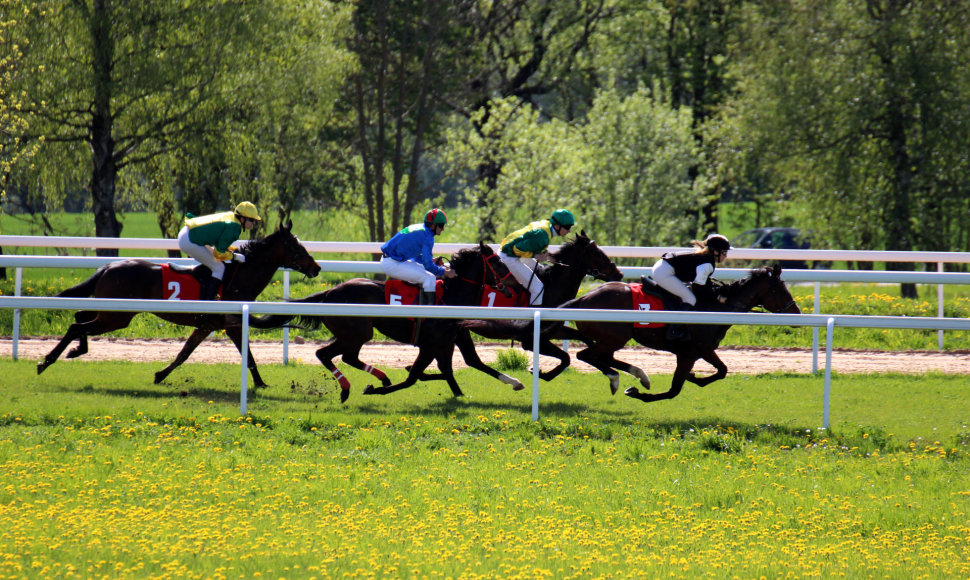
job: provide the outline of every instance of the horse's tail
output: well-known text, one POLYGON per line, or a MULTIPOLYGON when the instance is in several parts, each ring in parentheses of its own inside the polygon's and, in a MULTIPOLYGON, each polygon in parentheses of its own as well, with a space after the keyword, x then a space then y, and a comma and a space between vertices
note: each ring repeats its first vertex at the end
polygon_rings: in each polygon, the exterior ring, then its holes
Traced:
POLYGON ((103 275, 109 265, 103 265, 87 280, 70 288, 64 290, 56 295, 56 297, 79 298, 83 298, 92 297, 97 283, 103 275))
MULTIPOLYGON (((271 314, 269 315, 251 317, 250 322, 251 326, 258 329, 269 329, 278 328, 286 326, 303 328, 304 329, 318 329, 323 325, 323 321, 322 317, 309 315, 271 314), (296 324, 289 323, 294 319, 298 320, 296 324)), ((298 299, 291 299, 287 303, 302 303, 306 304, 315 303, 319 303, 338 302, 328 298, 334 289, 332 288, 298 299)))

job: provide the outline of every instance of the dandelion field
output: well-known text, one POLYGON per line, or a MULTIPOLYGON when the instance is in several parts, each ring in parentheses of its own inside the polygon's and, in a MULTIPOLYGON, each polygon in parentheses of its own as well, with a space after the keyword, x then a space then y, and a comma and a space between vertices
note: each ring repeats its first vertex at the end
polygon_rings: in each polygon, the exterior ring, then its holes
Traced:
MULTIPOLYGON (((541 421, 531 422, 529 391, 516 393, 470 371, 458 372, 467 397, 455 400, 441 383, 426 383, 388 397, 362 397, 358 386, 345 406, 337 403, 336 386, 318 365, 262 365, 269 387, 252 395, 247 418, 239 418, 238 366, 186 364, 164 385, 151 385, 154 364, 65 361, 37 377, 33 361, 5 361, 0 382, 0 578, 238 578, 419 577, 438 578, 805 577, 949 578, 970 576, 970 428, 964 376, 840 375, 833 391, 832 430, 820 430, 821 378, 788 374, 732 377, 703 389, 690 386, 675 400, 647 405, 610 393, 600 376, 570 371, 541 388, 541 421)), ((366 384, 364 373, 345 369, 355 386, 366 384)))

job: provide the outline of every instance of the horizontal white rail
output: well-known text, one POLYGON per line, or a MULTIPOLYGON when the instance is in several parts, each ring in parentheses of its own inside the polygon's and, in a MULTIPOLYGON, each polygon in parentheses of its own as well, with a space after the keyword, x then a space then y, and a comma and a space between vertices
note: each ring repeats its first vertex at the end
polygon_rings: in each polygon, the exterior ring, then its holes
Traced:
MULTIPOLYGON (((886 283, 948 284, 970 284, 970 273, 905 272, 901 271, 843 270, 812 270, 791 269, 782 271, 782 279, 791 282, 853 282, 886 283)), ((197 261, 189 258, 139 257, 26 256, 12 255, 0 255, 0 267, 33 268, 96 268, 115 261, 130 259, 138 259, 156 263, 171 263, 188 266, 197 265, 197 261)), ((327 272, 380 274, 382 270, 377 262, 369 261, 317 260, 322 269, 327 272)), ((718 268, 716 278, 724 280, 736 280, 748 276, 750 269, 728 268, 718 268)), ((652 267, 620 267, 625 279, 636 279, 652 273, 652 267)))
POLYGON ((21 309, 30 308, 83 310, 242 314, 243 350, 241 365, 241 413, 245 416, 248 383, 246 353, 248 349, 249 314, 278 314, 344 316, 447 318, 468 319, 533 319, 535 325, 533 339, 533 420, 538 420, 538 336, 540 321, 574 321, 649 322, 827 327, 827 340, 823 403, 823 428, 829 428, 829 418, 832 348, 834 327, 970 330, 970 319, 837 315, 738 313, 569 309, 493 308, 438 306, 398 306, 343 304, 302 304, 270 302, 175 301, 77 298, 0 297, 0 308, 21 309))
MULTIPOLYGON (((797 250, 734 248, 729 259, 755 260, 859 261, 872 262, 970 263, 970 252, 950 252, 920 251, 914 252, 854 250, 797 250)), ((178 250, 177 241, 173 239, 131 238, 60 237, 0 235, 0 247, 35 247, 58 248, 111 249, 178 250)), ((303 245, 311 252, 328 253, 380 253, 381 242, 370 242, 304 241, 303 245)), ((658 258, 668 251, 688 248, 668 247, 599 246, 608 255, 615 258, 658 258)), ((435 243, 436 253, 449 254, 476 244, 470 243, 435 243)), ((559 246, 553 245, 550 250, 555 251, 559 246)), ((493 248, 499 247, 491 243, 493 248)))

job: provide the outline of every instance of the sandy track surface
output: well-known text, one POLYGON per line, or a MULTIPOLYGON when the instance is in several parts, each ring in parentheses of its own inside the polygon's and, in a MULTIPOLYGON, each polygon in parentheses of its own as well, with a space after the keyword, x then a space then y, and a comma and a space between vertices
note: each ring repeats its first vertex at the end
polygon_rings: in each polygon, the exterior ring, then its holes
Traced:
MULTIPOLYGON (((832 360, 832 370, 841 373, 862 373, 889 372, 918 374, 932 371, 952 374, 970 374, 970 352, 943 353, 926 351, 910 352, 886 352, 835 350, 832 360)), ((717 351, 731 373, 754 374, 781 371, 808 373, 812 372, 812 353, 809 349, 747 348, 726 347, 717 351)), ((142 362, 170 362, 176 357, 184 340, 145 340, 95 337, 90 340, 90 350, 83 360, 128 360, 142 362)), ((360 360, 378 367, 402 368, 414 361, 417 351, 415 347, 397 344, 373 343, 363 347, 360 360)), ((643 348, 625 348, 617 354, 617 358, 641 367, 649 373, 672 373, 675 365, 674 355, 643 348)), ((240 359, 233 345, 228 340, 208 340, 197 348, 188 363, 236 363, 240 359)), ((40 361, 56 344, 57 338, 28 338, 18 342, 18 359, 40 361)), ((250 347, 257 362, 263 364, 282 363, 283 349, 281 342, 253 341, 250 347)), ((289 343, 289 360, 298 364, 318 364, 314 353, 323 343, 308 342, 301 344, 289 343)), ((479 345, 478 352, 483 361, 490 364, 496 360, 497 352, 508 348, 508 343, 479 345)), ((0 337, 0 358, 11 358, 13 349, 12 339, 0 337)), ((596 370, 574 358, 572 364, 577 370, 591 372, 596 370)), ((554 366, 555 360, 544 357, 540 365, 545 369, 554 366)), ((694 369, 701 372, 713 369, 701 360, 694 369)), ((465 367, 458 352, 453 359, 455 368, 465 367)), ((824 370, 824 350, 819 353, 819 370, 824 370)))

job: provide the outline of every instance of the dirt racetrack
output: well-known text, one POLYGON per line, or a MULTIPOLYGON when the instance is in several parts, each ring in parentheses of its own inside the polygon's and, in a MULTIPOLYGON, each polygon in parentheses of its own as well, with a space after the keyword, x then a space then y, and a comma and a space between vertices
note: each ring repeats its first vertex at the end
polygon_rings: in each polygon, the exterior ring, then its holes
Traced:
MULTIPOLYGON (((832 370, 839 373, 885 373, 889 372, 917 374, 933 371, 950 374, 970 374, 970 352, 934 352, 930 351, 886 352, 835 350, 832 359, 832 370)), ((749 348, 724 347, 717 352, 733 374, 754 374, 783 371, 809 374, 812 370, 812 353, 809 349, 749 348)), ((144 340, 96 337, 90 340, 90 350, 82 360, 127 360, 141 362, 171 362, 184 344, 181 340, 144 340)), ((384 343, 374 343, 364 346, 360 359, 376 367, 403 368, 414 360, 418 349, 412 346, 384 343)), ((668 374, 673 372, 675 360, 672 354, 641 348, 627 348, 617 353, 617 358, 641 367, 650 374, 668 374)), ((237 363, 240 357, 228 340, 210 340, 200 345, 188 363, 237 363)), ((39 360, 55 346, 57 338, 31 338, 19 340, 17 357, 21 360, 39 360)), ((284 354, 281 342, 253 341, 250 348, 259 364, 281 363, 284 354)), ((314 354, 320 344, 309 342, 298 344, 291 342, 289 346, 289 360, 296 363, 319 365, 314 354)), ((497 352, 509 348, 508 343, 479 345, 478 351, 483 361, 490 364, 496 360, 497 352)), ((11 358, 13 347, 11 337, 0 338, 0 358, 11 358)), ((581 371, 595 371, 592 367, 573 358, 573 367, 581 371)), ((703 361, 698 361, 695 370, 702 373, 713 369, 703 361)), ((457 351, 453 361, 456 369, 465 367, 457 351)), ((542 368, 553 367, 555 360, 543 357, 542 368)), ((818 359, 819 371, 824 370, 824 349, 818 359)))

